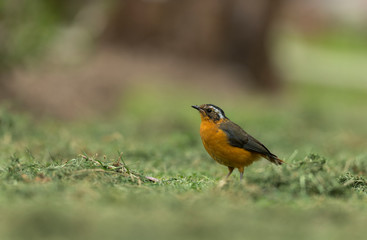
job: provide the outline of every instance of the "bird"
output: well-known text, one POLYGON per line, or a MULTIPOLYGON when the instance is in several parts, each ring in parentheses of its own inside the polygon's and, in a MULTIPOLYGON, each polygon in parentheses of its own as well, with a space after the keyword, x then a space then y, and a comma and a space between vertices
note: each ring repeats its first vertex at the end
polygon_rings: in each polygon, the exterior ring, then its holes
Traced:
POLYGON ((193 105, 192 107, 198 110, 201 117, 200 134, 203 145, 210 156, 217 162, 228 167, 229 172, 226 176, 226 180, 230 176, 236 167, 240 173, 240 180, 243 180, 244 168, 250 165, 262 157, 277 165, 285 163, 274 154, 269 151, 262 143, 250 135, 239 126, 227 118, 223 110, 217 106, 212 104, 205 104, 201 105, 193 105))

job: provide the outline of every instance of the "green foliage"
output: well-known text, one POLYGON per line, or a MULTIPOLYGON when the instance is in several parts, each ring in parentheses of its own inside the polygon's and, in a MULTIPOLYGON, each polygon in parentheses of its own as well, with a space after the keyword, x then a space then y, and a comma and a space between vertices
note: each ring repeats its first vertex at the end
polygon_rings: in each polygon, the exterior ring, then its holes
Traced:
POLYGON ((345 186, 346 186, 355 190, 362 193, 362 192, 367 193, 367 180, 362 176, 358 176, 354 175, 349 172, 347 172, 347 173, 339 177, 339 182, 345 186))
POLYGON ((65 23, 66 15, 65 5, 53 0, 37 0, 33 1, 19 0, 14 0, 10 1, 1 1, 0 6, 0 12, 2 24, 1 32, 2 38, 0 41, 0 55, 2 56, 0 60, 0 68, 9 67, 15 64, 24 63, 30 60, 34 60, 42 54, 47 49, 46 47, 55 36, 60 27, 65 23))

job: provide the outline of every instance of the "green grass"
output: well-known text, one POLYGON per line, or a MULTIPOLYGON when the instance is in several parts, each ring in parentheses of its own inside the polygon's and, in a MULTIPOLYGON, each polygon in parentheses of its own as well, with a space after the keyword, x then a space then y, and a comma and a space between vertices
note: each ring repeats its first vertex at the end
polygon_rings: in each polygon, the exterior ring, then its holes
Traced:
POLYGON ((216 92, 189 95, 183 90, 150 88, 143 92, 133 91, 124 99, 120 109, 110 116, 81 121, 61 122, 51 119, 37 119, 26 114, 13 112, 4 106, 0 108, 0 239, 247 239, 365 239, 367 232, 365 225, 367 218, 367 154, 364 147, 367 132, 365 104, 367 100, 367 92, 363 90, 344 89, 314 85, 299 84, 292 87, 280 98, 244 94, 218 97, 216 92), (245 183, 240 183, 237 171, 226 185, 221 186, 220 181, 227 170, 210 159, 202 146, 198 131, 200 121, 197 112, 189 107, 193 104, 199 104, 210 102, 223 107, 229 117, 258 138, 288 163, 280 167, 272 165, 265 160, 256 163, 245 170, 245 183), (156 178, 160 181, 150 181, 147 176, 156 178))

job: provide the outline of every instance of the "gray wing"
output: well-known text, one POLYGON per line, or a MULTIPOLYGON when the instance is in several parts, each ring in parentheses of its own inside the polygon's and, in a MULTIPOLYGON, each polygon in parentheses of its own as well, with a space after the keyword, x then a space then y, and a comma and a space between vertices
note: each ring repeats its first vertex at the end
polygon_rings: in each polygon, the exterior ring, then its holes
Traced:
POLYGON ((262 154, 270 158, 277 158, 276 155, 272 154, 265 146, 253 137, 245 132, 241 127, 236 124, 232 122, 224 122, 220 124, 219 128, 224 131, 227 135, 229 140, 229 144, 235 147, 243 148, 243 149, 261 154, 262 154))

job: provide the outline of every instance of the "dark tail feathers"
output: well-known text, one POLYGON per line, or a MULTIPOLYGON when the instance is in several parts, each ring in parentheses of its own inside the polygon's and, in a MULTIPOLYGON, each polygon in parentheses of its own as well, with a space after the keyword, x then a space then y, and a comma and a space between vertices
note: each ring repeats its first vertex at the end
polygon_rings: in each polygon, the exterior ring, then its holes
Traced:
POLYGON ((273 163, 277 165, 281 165, 286 162, 282 161, 284 160, 279 159, 276 155, 272 154, 264 157, 266 158, 266 159, 273 163))

